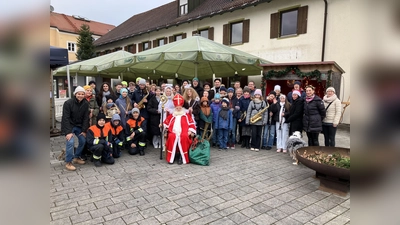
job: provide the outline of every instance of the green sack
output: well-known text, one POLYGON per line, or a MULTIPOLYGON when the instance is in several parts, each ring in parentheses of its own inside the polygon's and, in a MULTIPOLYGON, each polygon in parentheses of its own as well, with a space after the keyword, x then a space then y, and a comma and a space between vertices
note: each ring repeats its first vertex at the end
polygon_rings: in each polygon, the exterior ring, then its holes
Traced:
POLYGON ((198 134, 198 136, 194 138, 193 142, 189 150, 189 159, 190 163, 206 166, 210 165, 209 164, 210 158, 210 144, 208 140, 202 139, 198 134))

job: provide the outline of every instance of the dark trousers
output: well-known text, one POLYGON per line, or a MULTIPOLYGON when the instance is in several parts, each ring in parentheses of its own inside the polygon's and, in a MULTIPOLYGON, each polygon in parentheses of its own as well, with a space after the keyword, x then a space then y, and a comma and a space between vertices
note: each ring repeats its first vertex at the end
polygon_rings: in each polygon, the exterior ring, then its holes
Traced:
POLYGON ((135 155, 141 152, 144 152, 145 145, 147 136, 145 132, 143 132, 135 134, 134 138, 128 142, 129 147, 128 148, 128 153, 131 155, 135 155), (131 145, 133 143, 137 146, 133 148, 132 149, 131 145))
POLYGON ((311 146, 319 146, 319 139, 318 141, 319 132, 307 132, 308 141, 308 145, 311 146))
POLYGON ((251 125, 252 132, 251 145, 252 148, 256 148, 258 149, 260 148, 261 136, 263 126, 261 124, 260 126, 256 125, 251 125))
POLYGON ((106 146, 102 144, 97 144, 93 146, 89 149, 93 154, 93 155, 97 157, 101 157, 101 161, 108 164, 114 164, 114 159, 112 156, 112 149, 108 146, 106 146))
POLYGON ((333 124, 323 124, 322 129, 323 127, 323 133, 325 141, 325 146, 330 146, 335 147, 335 138, 337 127, 333 127, 333 124))
POLYGON ((242 143, 243 140, 242 135, 242 126, 239 125, 239 123, 238 121, 237 127, 239 127, 239 131, 238 136, 239 134, 239 139, 238 143, 242 143))

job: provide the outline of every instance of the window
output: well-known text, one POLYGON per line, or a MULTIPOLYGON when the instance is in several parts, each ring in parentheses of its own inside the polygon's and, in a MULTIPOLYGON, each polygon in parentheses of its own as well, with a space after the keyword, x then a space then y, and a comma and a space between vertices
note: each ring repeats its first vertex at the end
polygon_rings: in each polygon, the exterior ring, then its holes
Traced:
MULTIPOLYGON (((187 35, 186 33, 179 33, 181 34, 176 34, 172 36, 169 36, 168 40, 169 39, 168 43, 172 43, 172 42, 184 39, 188 36, 187 35)), ((165 44, 167 41, 167 39, 165 39, 165 44)))
POLYGON ((188 12, 188 0, 180 0, 179 3, 180 15, 186 15, 188 12))
POLYGON ((200 30, 199 32, 200 36, 205 38, 209 38, 209 30, 207 29, 205 30, 200 30))
POLYGON ((149 48, 149 42, 145 42, 144 44, 143 42, 143 51, 150 49, 149 48))
POLYGON ((174 37, 175 41, 182 40, 183 38, 183 36, 181 35, 175 35, 174 37))
POLYGON ((76 44, 72 42, 67 42, 68 51, 75 52, 76 52, 76 44))
POLYGON ((158 46, 166 45, 165 44, 165 39, 163 38, 164 39, 159 39, 158 42, 158 46))
POLYGON ((128 45, 127 50, 128 52, 132 53, 136 53, 136 44, 131 44, 133 45, 128 45))
POLYGON ((226 45, 230 45, 241 44, 249 42, 250 28, 250 21, 249 19, 238 22, 234 22, 227 24, 223 25, 223 44, 226 45))
POLYGON ((307 26, 308 6, 304 6, 302 7, 296 8, 275 13, 271 14, 270 34, 270 38, 275 38, 295 35, 304 34, 307 32, 307 26))

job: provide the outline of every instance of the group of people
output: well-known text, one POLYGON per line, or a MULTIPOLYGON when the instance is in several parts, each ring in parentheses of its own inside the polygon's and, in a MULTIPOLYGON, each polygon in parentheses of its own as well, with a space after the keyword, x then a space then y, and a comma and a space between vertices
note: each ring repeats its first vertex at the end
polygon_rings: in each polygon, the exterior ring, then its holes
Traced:
POLYGON ((341 101, 336 97, 334 87, 329 87, 323 100, 314 94, 314 87, 308 86, 303 90, 299 81, 295 82, 293 89, 287 96, 281 93, 279 84, 264 98, 261 90, 255 88, 255 84, 252 80, 242 90, 240 82, 236 82, 233 87, 226 88, 217 77, 214 81, 214 86, 206 82, 201 87, 198 78, 194 78, 191 82, 184 80, 181 86, 177 85, 173 86, 165 83, 159 86, 150 83, 144 79, 138 77, 135 82, 122 81, 113 88, 105 81, 98 90, 94 81, 83 87, 77 86, 74 92, 74 97, 64 102, 62 121, 62 134, 66 136, 66 170, 76 170, 75 164, 85 164, 84 150, 88 149, 95 166, 100 166, 104 163, 112 164, 120 156, 123 149, 132 155, 145 155, 146 143, 151 141, 154 148, 165 148, 167 163, 173 163, 177 159, 179 165, 189 163, 188 151, 195 135, 203 136, 212 133, 211 146, 216 147, 220 150, 235 149, 235 144, 241 144, 242 147, 255 151, 262 149, 270 150, 276 141, 277 152, 286 152, 286 142, 289 135, 296 131, 307 132, 309 146, 318 145, 318 134, 323 131, 326 146, 334 146, 336 129, 339 122, 341 111, 341 101), (78 138, 79 144, 74 153, 74 133, 78 138))

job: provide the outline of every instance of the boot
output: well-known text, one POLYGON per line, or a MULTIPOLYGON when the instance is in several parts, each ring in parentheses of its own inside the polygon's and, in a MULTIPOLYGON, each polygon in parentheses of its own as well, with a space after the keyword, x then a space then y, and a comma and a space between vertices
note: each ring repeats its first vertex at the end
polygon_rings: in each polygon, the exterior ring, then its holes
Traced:
POLYGON ((250 137, 246 137, 246 141, 245 139, 246 145, 246 149, 250 149, 250 137))
POLYGON ((93 159, 95 167, 101 167, 102 165, 101 159, 93 159))
POLYGON ((139 153, 140 156, 144 156, 145 154, 143 149, 141 149, 139 153))
POLYGON ((71 171, 75 171, 76 170, 76 166, 75 168, 71 162, 68 162, 65 167, 66 167, 67 170, 71 171))
POLYGON ((182 157, 179 157, 178 161, 178 165, 182 165, 183 163, 182 157))
POLYGON ((246 140, 244 137, 241 144, 241 148, 245 148, 246 146, 246 140))

